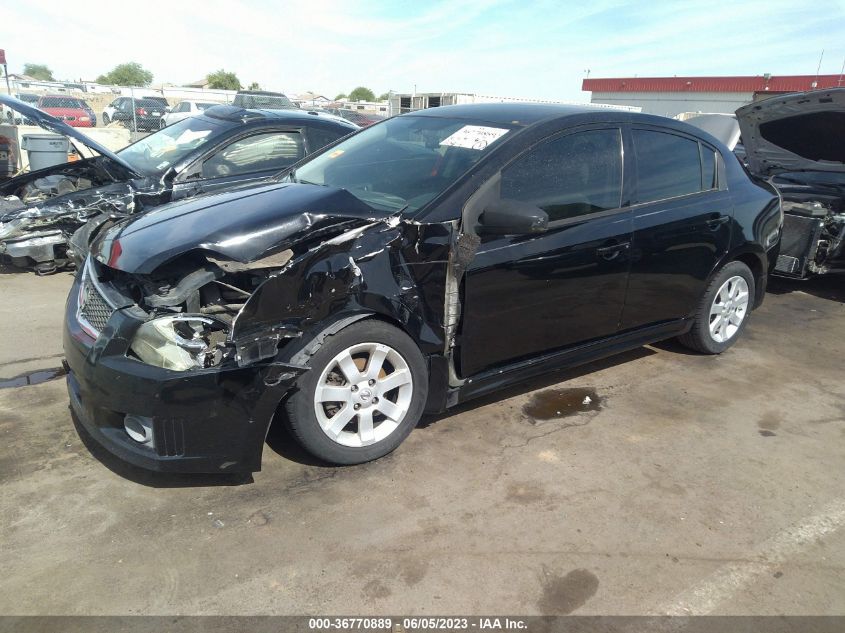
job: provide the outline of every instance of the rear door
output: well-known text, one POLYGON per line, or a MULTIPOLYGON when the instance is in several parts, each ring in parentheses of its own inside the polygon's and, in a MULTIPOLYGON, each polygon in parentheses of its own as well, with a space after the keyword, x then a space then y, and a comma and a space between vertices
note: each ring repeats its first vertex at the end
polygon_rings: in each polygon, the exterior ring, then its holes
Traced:
POLYGON ((617 331, 622 310, 629 265, 628 254, 632 230, 630 210, 622 204, 623 160, 621 127, 614 125, 604 125, 567 132, 541 142, 502 170, 499 197, 534 204, 549 213, 549 230, 543 234, 506 236, 484 235, 465 276, 463 317, 460 341, 460 372, 464 377, 510 362, 612 335, 617 331))
POLYGON ((664 128, 634 125, 630 130, 636 162, 636 182, 633 210, 633 238, 630 275, 621 329, 626 330, 689 316, 695 309, 711 273, 729 249, 733 210, 730 196, 725 186, 720 154, 711 147, 690 136, 664 128))

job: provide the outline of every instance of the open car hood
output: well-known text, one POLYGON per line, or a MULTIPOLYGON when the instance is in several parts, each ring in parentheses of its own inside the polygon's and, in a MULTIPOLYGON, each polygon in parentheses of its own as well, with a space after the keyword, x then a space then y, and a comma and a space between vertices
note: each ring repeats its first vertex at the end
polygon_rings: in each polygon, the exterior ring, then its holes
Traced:
POLYGON ((744 106, 736 111, 750 171, 761 176, 771 176, 779 173, 800 171, 845 172, 845 87, 776 96, 744 106))
POLYGON ((0 95, 0 103, 16 111, 46 130, 58 134, 69 137, 113 161, 136 177, 141 176, 136 169, 113 152, 57 118, 22 101, 9 96, 0 95))

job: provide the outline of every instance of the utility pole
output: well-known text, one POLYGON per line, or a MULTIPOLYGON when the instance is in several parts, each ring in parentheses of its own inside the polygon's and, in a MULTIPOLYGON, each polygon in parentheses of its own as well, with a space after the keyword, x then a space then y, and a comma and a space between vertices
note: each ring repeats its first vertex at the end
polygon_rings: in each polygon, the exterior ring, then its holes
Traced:
POLYGON ((6 82, 8 95, 11 96, 11 91, 9 79, 8 74, 8 69, 5 54, 5 50, 0 48, 0 63, 2 63, 4 70, 4 74, 6 82))
POLYGON ((819 61, 817 68, 816 75, 813 82, 811 84, 811 89, 816 89, 818 86, 818 79, 823 58, 824 53, 824 49, 822 49, 819 61))

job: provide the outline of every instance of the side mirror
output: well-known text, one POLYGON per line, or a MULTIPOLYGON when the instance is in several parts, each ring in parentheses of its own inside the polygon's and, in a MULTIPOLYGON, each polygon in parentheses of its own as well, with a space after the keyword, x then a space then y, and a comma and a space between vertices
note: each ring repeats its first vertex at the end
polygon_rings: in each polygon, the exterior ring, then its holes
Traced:
POLYGON ((507 235, 543 233, 548 229, 548 214, 540 208, 532 204, 510 199, 504 199, 492 203, 486 207, 480 216, 477 231, 480 234, 507 235))

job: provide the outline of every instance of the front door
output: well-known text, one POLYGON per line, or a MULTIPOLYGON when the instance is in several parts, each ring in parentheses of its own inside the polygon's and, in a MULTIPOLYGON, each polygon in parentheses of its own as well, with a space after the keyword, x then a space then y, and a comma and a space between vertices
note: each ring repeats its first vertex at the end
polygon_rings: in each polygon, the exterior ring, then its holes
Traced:
POLYGON ((511 362, 612 335, 617 331, 625 297, 632 232, 631 212, 622 206, 623 155, 620 127, 613 126, 582 129, 554 137, 538 144, 502 170, 499 197, 534 204, 549 213, 549 231, 536 235, 484 235, 465 276, 463 317, 459 343, 460 375, 467 376, 511 362))

